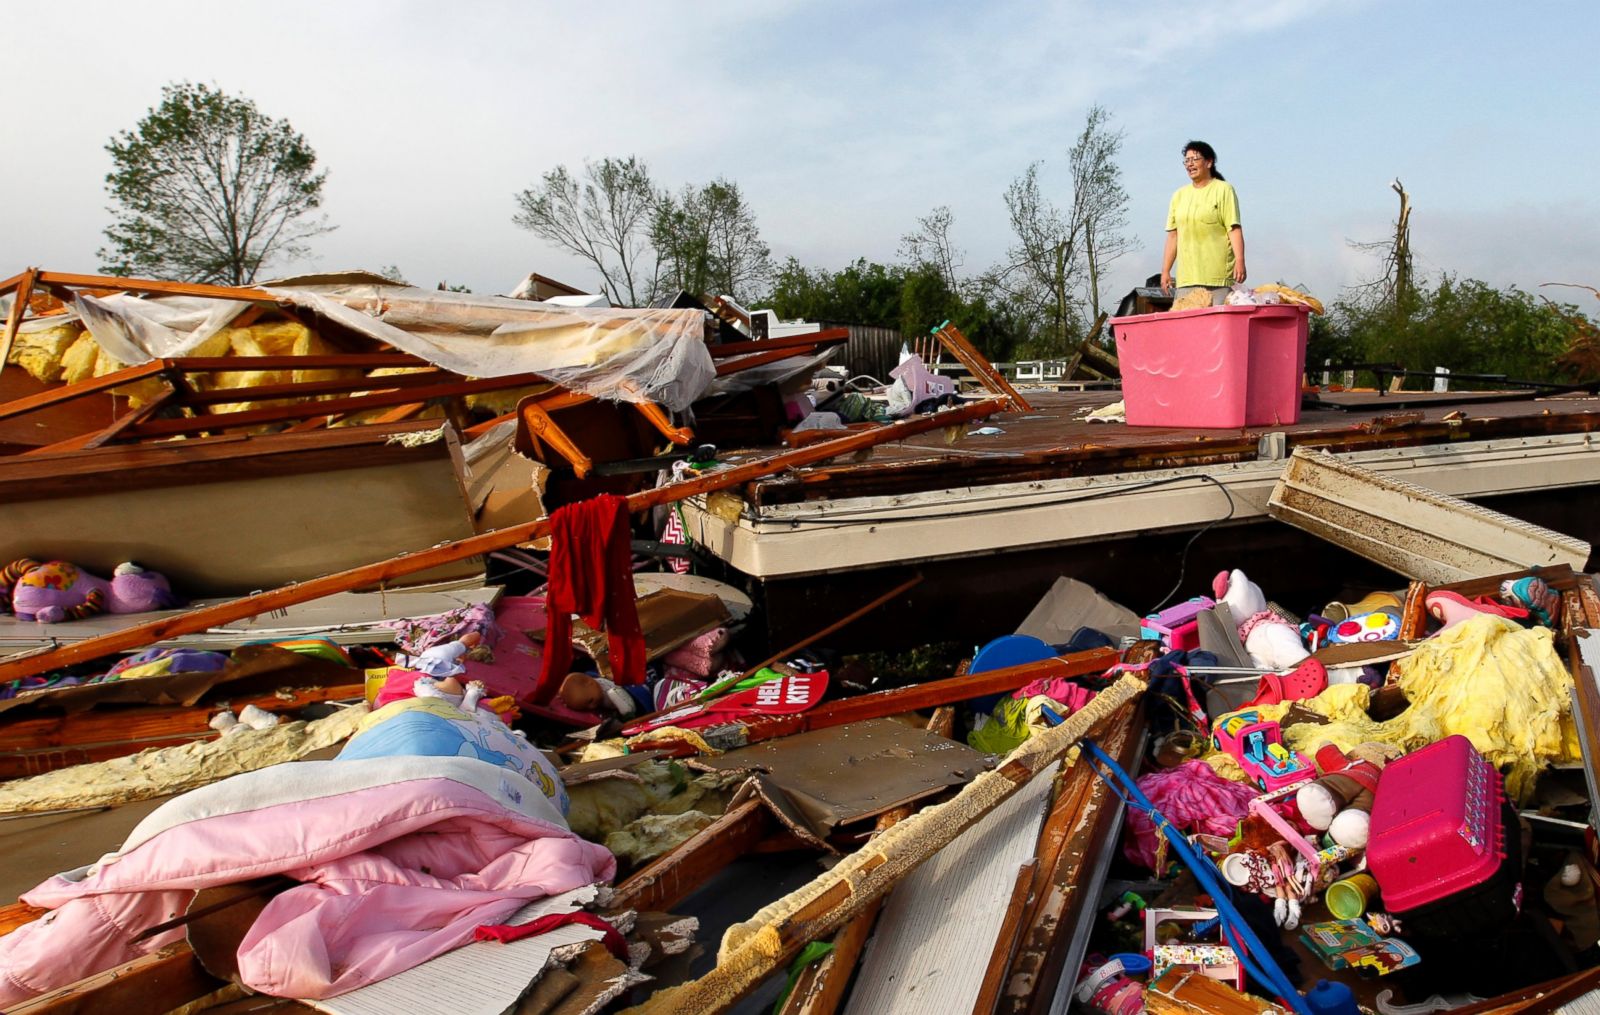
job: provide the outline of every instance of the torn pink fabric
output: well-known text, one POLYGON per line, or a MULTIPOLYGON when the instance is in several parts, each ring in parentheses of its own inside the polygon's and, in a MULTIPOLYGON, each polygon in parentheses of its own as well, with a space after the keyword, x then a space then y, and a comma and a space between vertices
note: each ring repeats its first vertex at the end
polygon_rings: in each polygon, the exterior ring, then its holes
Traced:
MULTIPOLYGON (((1224 779, 1202 760, 1189 760, 1175 768, 1153 772, 1140 777, 1136 784, 1169 823, 1184 833, 1198 832, 1228 838, 1233 835, 1239 822, 1248 812, 1249 804, 1259 791, 1248 785, 1224 779)), ((1123 851, 1127 859, 1149 869, 1155 869, 1158 834, 1153 823, 1143 811, 1129 807, 1127 814, 1127 830, 1123 851)))
POLYGON ((610 852, 573 834, 543 792, 514 772, 471 758, 403 757, 285 764, 237 776, 170 800, 136 828, 121 850, 86 868, 53 877, 22 897, 52 912, 0 939, 0 1009, 182 940, 182 927, 133 945, 137 933, 183 912, 196 890, 274 874, 305 882, 271 899, 237 953, 242 982, 252 990, 280 997, 325 998, 383 979, 470 941, 475 927, 504 921, 529 901, 613 878, 616 864, 610 852))

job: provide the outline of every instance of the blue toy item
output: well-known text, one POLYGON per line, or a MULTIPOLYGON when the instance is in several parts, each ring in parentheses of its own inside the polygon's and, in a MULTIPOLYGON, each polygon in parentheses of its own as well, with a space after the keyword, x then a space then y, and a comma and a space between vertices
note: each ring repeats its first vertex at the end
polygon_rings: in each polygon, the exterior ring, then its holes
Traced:
MULTIPOLYGON (((1007 635, 992 640, 977 651, 968 670, 968 674, 977 674, 1052 658, 1058 655, 1052 646, 1035 637, 1023 635, 1007 635)), ((992 711, 994 706, 1004 695, 996 694, 974 699, 968 703, 975 711, 985 713, 992 711)))
POLYGON ((1360 1015, 1360 1010, 1352 990, 1346 985, 1337 981, 1318 980, 1314 987, 1306 993, 1305 1000, 1314 1015, 1360 1015))

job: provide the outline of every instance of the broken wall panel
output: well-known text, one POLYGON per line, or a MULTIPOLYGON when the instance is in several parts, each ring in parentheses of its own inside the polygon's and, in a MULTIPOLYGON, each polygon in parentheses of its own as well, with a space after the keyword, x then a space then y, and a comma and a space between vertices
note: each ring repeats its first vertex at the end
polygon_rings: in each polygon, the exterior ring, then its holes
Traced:
MULTIPOLYGON (((471 536, 475 529, 462 484, 459 446, 448 429, 429 441, 430 426, 411 424, 364 433, 289 434, 0 460, 0 502, 5 504, 5 524, 0 527, 0 564, 24 557, 68 560, 104 577, 127 560, 167 575, 175 591, 184 596, 232 595, 304 580, 412 549, 471 536)), ((413 576, 409 583, 421 584, 483 575, 482 558, 451 562, 413 576)))
POLYGON ((1563 563, 1579 569, 1585 565, 1591 549, 1587 543, 1453 497, 1347 463, 1330 454, 1296 449, 1267 502, 1271 516, 1325 539, 1406 576, 1433 584, 1446 584, 1488 574, 1563 563))

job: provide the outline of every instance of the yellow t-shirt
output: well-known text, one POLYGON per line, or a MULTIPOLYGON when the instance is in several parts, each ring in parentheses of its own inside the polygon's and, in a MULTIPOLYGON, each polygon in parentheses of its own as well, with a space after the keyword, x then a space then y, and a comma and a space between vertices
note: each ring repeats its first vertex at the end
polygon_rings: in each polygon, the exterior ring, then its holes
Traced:
POLYGON ((1228 237, 1230 228, 1241 225, 1235 191, 1229 183, 1214 179, 1202 188, 1187 184, 1175 192, 1170 203, 1166 230, 1177 230, 1178 244, 1176 278, 1176 286, 1223 286, 1232 284, 1233 250, 1228 237))

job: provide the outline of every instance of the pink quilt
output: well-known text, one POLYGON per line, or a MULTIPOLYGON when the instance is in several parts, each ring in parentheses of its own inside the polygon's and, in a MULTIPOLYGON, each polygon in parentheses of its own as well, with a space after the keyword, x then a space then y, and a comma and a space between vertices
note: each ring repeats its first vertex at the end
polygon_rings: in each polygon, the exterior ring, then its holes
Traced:
POLYGON ((616 864, 610 852, 571 833, 556 807, 537 787, 515 773, 472 758, 404 757, 287 764, 240 775, 178 797, 151 813, 119 850, 90 866, 51 878, 22 897, 26 902, 54 911, 0 939, 0 1009, 159 949, 183 937, 182 927, 133 945, 134 934, 183 912, 195 890, 280 873, 304 883, 272 899, 239 950, 241 978, 250 989, 281 997, 324 998, 388 977, 469 941, 477 925, 498 923, 530 900, 613 878, 616 864))

